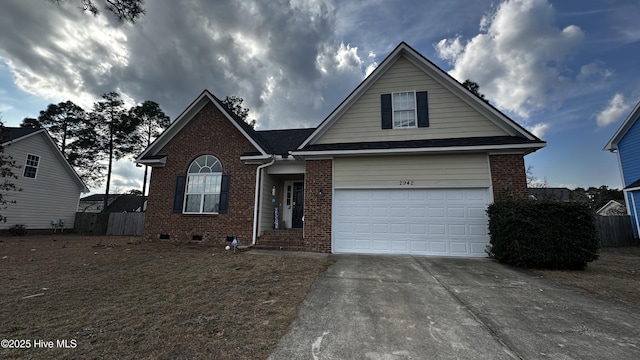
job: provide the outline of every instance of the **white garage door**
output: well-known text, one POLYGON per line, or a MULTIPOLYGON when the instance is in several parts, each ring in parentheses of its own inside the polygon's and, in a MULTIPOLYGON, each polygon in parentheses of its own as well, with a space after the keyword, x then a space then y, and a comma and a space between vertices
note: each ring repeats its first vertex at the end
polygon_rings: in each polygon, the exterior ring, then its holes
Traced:
POLYGON ((333 231, 333 252, 339 253, 386 254, 404 254, 479 257, 486 257, 485 248, 489 241, 487 226, 488 220, 485 210, 488 203, 488 188, 476 189, 376 189, 358 190, 337 189, 334 194, 333 231))

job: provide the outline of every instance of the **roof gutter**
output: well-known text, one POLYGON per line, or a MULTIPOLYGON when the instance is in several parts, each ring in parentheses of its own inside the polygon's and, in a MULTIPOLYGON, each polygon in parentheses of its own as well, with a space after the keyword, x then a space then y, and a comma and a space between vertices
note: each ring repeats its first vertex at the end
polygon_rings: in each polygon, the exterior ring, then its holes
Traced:
POLYGON ((546 142, 538 142, 534 143, 516 144, 492 145, 486 145, 448 146, 412 148, 399 148, 377 149, 364 149, 342 150, 298 150, 290 152, 294 156, 319 156, 342 155, 357 155, 380 154, 430 153, 448 151, 475 151, 498 150, 523 150, 528 153, 535 151, 546 146, 546 142))
POLYGON ((257 167, 256 172, 255 196, 254 203, 254 218, 253 227, 252 242, 251 246, 255 245, 257 240, 258 220, 259 195, 263 180, 261 176, 260 176, 263 169, 274 164, 276 160, 275 156, 271 156, 271 162, 263 164, 257 167))

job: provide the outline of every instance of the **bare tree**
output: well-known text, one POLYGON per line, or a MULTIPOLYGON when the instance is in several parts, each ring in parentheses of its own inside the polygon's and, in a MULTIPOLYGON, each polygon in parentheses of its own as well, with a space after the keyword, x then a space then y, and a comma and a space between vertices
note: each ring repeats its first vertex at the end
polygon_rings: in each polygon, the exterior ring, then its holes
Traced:
POLYGON ((134 24, 146 11, 144 7, 144 0, 49 0, 51 1, 60 4, 67 2, 72 2, 79 1, 82 11, 89 12, 95 16, 101 12, 100 6, 101 7, 110 12, 120 21, 126 21, 134 24))

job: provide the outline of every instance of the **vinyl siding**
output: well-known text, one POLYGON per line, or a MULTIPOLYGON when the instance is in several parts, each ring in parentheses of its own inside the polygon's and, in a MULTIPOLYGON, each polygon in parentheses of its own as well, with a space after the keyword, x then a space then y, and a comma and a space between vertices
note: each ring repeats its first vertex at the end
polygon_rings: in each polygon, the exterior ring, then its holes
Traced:
POLYGON ((628 192, 626 202, 628 205, 631 218, 631 221, 634 233, 635 238, 640 237, 640 230, 638 227, 638 222, 640 222, 640 216, 638 216, 638 212, 640 205, 640 191, 635 191, 633 192, 628 192), (635 203, 635 208, 633 207, 635 203))
POLYGON ((359 157, 334 158, 334 187, 340 188, 415 187, 490 187, 490 179, 487 155, 482 153, 476 154, 455 154, 439 155, 405 156, 359 157), (409 185, 403 185, 401 181, 409 181, 409 185))
POLYGON ((640 178, 640 121, 636 121, 634 124, 624 136, 621 140, 618 145, 620 160, 623 172, 623 178, 624 186, 626 187, 640 178))
POLYGON ((315 142, 319 144, 370 141, 401 141, 406 140, 508 135, 507 133, 468 105, 402 56, 378 81, 374 84, 315 142), (428 91, 429 128, 397 129, 382 130, 380 94, 411 90, 420 91, 428 91))
POLYGON ((74 180, 56 155, 53 148, 48 144, 44 134, 39 134, 20 140, 5 147, 5 154, 11 155, 22 168, 15 171, 18 178, 13 181, 22 191, 5 193, 8 200, 15 200, 16 204, 8 204, 6 209, 1 210, 3 215, 7 217, 6 221, 0 224, 0 229, 6 229, 19 224, 25 225, 27 229, 50 229, 52 221, 64 220, 66 228, 73 228, 80 195, 82 190, 74 180), (27 154, 36 155, 40 157, 36 178, 26 178, 22 177, 27 154))

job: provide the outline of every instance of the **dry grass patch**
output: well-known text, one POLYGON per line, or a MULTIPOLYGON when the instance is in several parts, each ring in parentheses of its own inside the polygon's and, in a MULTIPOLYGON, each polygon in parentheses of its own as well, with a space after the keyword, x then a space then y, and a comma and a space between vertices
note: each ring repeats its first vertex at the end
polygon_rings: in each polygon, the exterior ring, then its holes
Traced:
POLYGON ((640 246, 610 248, 612 247, 601 248, 599 259, 588 264, 585 271, 536 270, 541 274, 558 280, 566 284, 578 287, 594 293, 615 299, 635 306, 640 307, 640 246))
POLYGON ((32 349, 0 349, 0 358, 83 358, 118 359, 141 358, 174 359, 263 359, 268 356, 297 314, 297 308, 313 282, 330 264, 330 259, 318 259, 257 255, 247 252, 235 253, 216 247, 167 243, 140 243, 137 237, 86 237, 66 235, 62 236, 13 237, 0 238, 0 272, 2 279, 0 290, 0 339, 31 339, 32 349), (71 349, 33 349, 34 339, 52 340, 75 339, 77 346, 71 349))

